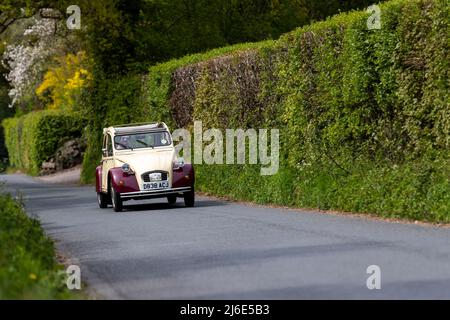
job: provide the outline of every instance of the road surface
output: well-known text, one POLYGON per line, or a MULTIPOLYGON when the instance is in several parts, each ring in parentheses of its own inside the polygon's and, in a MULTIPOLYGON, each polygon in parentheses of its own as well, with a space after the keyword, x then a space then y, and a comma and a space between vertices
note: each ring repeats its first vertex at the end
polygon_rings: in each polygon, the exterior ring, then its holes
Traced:
POLYGON ((260 207, 227 202, 200 197, 195 208, 184 208, 181 198, 173 209, 162 199, 148 201, 144 204, 131 203, 123 213, 114 213, 112 209, 98 209, 93 187, 61 186, 44 184, 24 175, 1 175, 0 180, 6 181, 8 190, 14 192, 18 190, 24 195, 28 212, 39 217, 47 234, 57 241, 58 248, 80 265, 82 278, 102 297, 108 299, 372 299, 433 299, 450 298, 450 229, 410 224, 391 223, 347 216, 326 215, 313 212, 260 207), (368 290, 367 285, 367 267, 375 264, 381 269, 381 290, 368 290))

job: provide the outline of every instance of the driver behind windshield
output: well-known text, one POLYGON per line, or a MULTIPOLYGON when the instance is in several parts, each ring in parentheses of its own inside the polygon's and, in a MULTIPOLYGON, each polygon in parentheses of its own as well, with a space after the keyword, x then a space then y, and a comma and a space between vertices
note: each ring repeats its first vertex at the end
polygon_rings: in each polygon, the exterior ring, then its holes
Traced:
POLYGON ((159 133, 155 133, 139 134, 116 137, 115 140, 115 145, 117 150, 135 149, 146 148, 151 148, 170 145, 170 143, 167 132, 161 132, 159 133))
POLYGON ((116 149, 118 150, 122 150, 129 149, 130 147, 130 142, 129 144, 130 137, 128 136, 123 136, 118 139, 119 140, 118 142, 116 138, 116 149))

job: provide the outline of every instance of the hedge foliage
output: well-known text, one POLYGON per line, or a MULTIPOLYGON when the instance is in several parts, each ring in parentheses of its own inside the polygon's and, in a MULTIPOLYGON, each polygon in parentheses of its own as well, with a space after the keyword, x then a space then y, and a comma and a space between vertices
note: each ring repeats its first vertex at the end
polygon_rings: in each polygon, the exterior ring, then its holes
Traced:
MULTIPOLYGON (((239 199, 293 206, 376 213, 387 216, 450 222, 450 170, 449 153, 450 143, 449 32, 450 10, 447 0, 394 0, 381 4, 381 30, 368 30, 367 23, 370 14, 363 11, 344 13, 286 34, 276 41, 239 45, 190 56, 154 66, 146 77, 138 110, 145 110, 130 121, 164 120, 173 128, 182 127, 191 128, 194 120, 202 120, 205 128, 279 128, 281 136, 280 170, 275 176, 260 177, 258 166, 197 166, 198 190, 239 199)), ((90 170, 85 176, 93 177, 94 170, 90 170)))
POLYGON ((142 87, 142 77, 138 75, 129 75, 115 78, 106 78, 94 79, 94 83, 93 87, 96 92, 89 92, 88 106, 86 116, 88 120, 88 124, 86 128, 87 134, 87 148, 84 156, 81 180, 84 183, 88 183, 93 182, 95 170, 101 159, 102 140, 103 128, 115 125, 141 121, 150 117, 149 113, 149 109, 144 107, 142 87))
POLYGON ((199 62, 189 57, 153 67, 150 71, 148 83, 149 106, 155 119, 172 119, 172 127, 191 127, 193 120, 202 120, 205 128, 279 128, 281 135, 281 168, 275 176, 260 177, 258 166, 201 166, 197 168, 199 190, 238 199, 283 205, 375 213, 387 216, 450 222, 450 163, 448 153, 450 146, 449 30, 450 10, 446 0, 395 0, 380 5, 382 26, 380 30, 367 30, 368 13, 360 11, 341 14, 327 20, 298 29, 273 42, 246 45, 231 49, 218 56, 201 57, 199 62))
POLYGON ((2 122, 5 132, 5 143, 7 147, 9 156, 9 163, 13 167, 25 170, 29 174, 36 175, 39 173, 42 163, 49 160, 54 154, 59 146, 64 142, 72 138, 82 136, 84 125, 84 120, 82 116, 76 113, 67 113, 59 111, 35 111, 20 117, 6 119, 2 122))
POLYGON ((20 202, 13 199, 11 195, 0 193, 0 299, 77 299, 82 297, 69 292, 65 283, 65 273, 56 261, 53 242, 45 235, 38 221, 27 216, 20 202))

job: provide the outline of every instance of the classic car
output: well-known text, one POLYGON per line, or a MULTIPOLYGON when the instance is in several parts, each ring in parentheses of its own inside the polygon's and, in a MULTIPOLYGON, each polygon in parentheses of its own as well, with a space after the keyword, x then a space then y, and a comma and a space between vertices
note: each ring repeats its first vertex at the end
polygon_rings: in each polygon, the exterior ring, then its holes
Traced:
POLYGON ((115 211, 119 212, 123 210, 123 202, 130 200, 141 200, 155 198, 166 198, 170 205, 175 204, 178 197, 183 197, 186 207, 193 207, 195 203, 195 196, 194 185, 195 179, 193 166, 177 155, 169 129, 165 123, 148 123, 144 124, 133 124, 109 127, 103 130, 103 143, 101 164, 96 168, 96 189, 99 208, 107 208, 110 203, 115 211))

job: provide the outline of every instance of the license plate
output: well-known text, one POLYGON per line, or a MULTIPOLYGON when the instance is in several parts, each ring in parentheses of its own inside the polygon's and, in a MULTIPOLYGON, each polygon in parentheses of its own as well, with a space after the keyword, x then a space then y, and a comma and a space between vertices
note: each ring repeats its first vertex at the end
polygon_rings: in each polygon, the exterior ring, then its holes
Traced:
POLYGON ((157 173, 153 173, 149 174, 150 183, 151 182, 158 182, 162 180, 162 174, 158 172, 157 173))
POLYGON ((143 191, 156 190, 160 189, 164 189, 169 188, 169 182, 167 181, 159 181, 157 182, 143 183, 142 188, 143 191))

